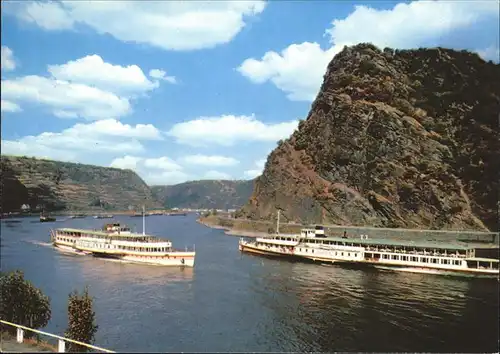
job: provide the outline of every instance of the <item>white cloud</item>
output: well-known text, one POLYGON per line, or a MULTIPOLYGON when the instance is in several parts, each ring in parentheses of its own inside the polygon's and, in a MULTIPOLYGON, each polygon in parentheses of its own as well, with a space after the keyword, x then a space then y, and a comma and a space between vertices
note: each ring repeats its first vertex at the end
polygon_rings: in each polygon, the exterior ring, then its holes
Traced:
POLYGON ((461 1, 416 1, 409 3, 399 3, 390 10, 378 10, 365 6, 356 6, 354 11, 344 19, 332 21, 332 27, 325 32, 330 35, 331 41, 337 45, 350 45, 365 42, 370 42, 379 47, 389 47, 406 49, 416 47, 422 44, 427 40, 437 38, 455 29, 466 27, 478 21, 485 15, 498 15, 498 3, 490 1, 475 1, 471 2, 461 1))
POLYGON ((161 140, 163 139, 159 130, 151 124, 138 124, 134 126, 122 123, 113 119, 97 121, 89 124, 77 124, 73 127, 66 130, 74 132, 79 135, 92 136, 111 136, 127 138, 134 138, 146 140, 161 140))
POLYGON ((116 158, 111 162, 110 167, 113 167, 123 169, 127 169, 136 170, 137 168, 138 163, 142 160, 142 158, 133 156, 128 156, 127 154, 127 156, 116 158))
POLYGON ((193 180, 193 177, 186 173, 182 171, 164 171, 159 173, 153 172, 144 172, 140 174, 144 179, 148 185, 172 185, 185 182, 189 180, 193 180))
POLYGON ((180 160, 182 163, 190 165, 207 166, 233 166, 239 164, 239 161, 231 157, 220 156, 214 155, 211 156, 198 154, 199 155, 190 155, 182 157, 180 160))
POLYGON ((2 97, 16 102, 25 101, 33 102, 49 106, 55 114, 63 112, 68 116, 75 116, 90 119, 101 119, 111 117, 119 117, 127 114, 131 112, 131 106, 128 99, 103 90, 85 85, 38 76, 32 75, 9 80, 2 80, 1 85, 2 97))
POLYGON ((36 2, 31 2, 17 3, 12 4, 8 3, 3 5, 9 14, 10 6, 14 6, 13 11, 18 18, 26 22, 35 24, 46 30, 68 30, 73 28, 74 21, 60 5, 58 2, 36 2))
POLYGON ((222 180, 226 180, 231 179, 231 176, 229 174, 221 172, 214 170, 210 170, 204 174, 203 179, 209 179, 222 180))
POLYGON ((90 120, 95 120, 122 117, 132 112, 131 100, 138 95, 143 94, 159 86, 158 81, 150 81, 137 65, 122 66, 106 63, 99 55, 91 55, 60 65, 49 65, 48 70, 50 77, 31 75, 1 81, 2 97, 16 103, 21 102, 32 102, 49 107, 54 115, 61 118, 84 118, 90 120))
POLYGON ((332 22, 332 27, 326 30, 326 34, 330 36, 331 47, 323 50, 318 43, 305 42, 300 44, 293 44, 286 48, 280 53, 269 51, 259 60, 251 58, 244 61, 237 70, 254 83, 263 83, 269 81, 286 93, 288 98, 295 101, 313 101, 320 87, 328 62, 346 45, 353 45, 363 42, 370 42, 379 47, 388 47, 404 49, 419 47, 436 40, 453 30, 470 26, 490 16, 498 16, 498 3, 494 1, 476 1, 472 2, 462 1, 451 2, 443 1, 415 1, 410 3, 401 3, 389 10, 378 10, 365 6, 356 6, 354 11, 344 19, 337 19, 332 22))
POLYGON ((246 177, 250 179, 253 179, 261 175, 262 174, 262 170, 256 169, 251 169, 253 170, 248 170, 244 171, 245 178, 246 177))
POLYGON ((312 101, 317 93, 327 65, 334 55, 336 50, 331 49, 325 51, 316 43, 305 42, 301 44, 294 44, 286 48, 279 54, 275 52, 268 52, 259 60, 251 58, 244 61, 237 70, 243 75, 248 78, 253 82, 259 84, 270 81, 278 88, 286 93, 288 98, 293 101, 312 101))
POLYGON ((174 161, 172 160, 167 157, 161 157, 159 158, 148 158, 144 160, 144 166, 153 169, 157 169, 169 171, 178 171, 182 170, 182 167, 174 161))
POLYGON ((261 13, 265 7, 265 1, 227 1, 205 2, 155 1, 142 2, 124 1, 62 1, 45 4, 30 2, 9 4, 7 13, 13 14, 21 20, 35 24, 46 30, 65 30, 75 28, 75 24, 83 24, 93 28, 98 34, 108 34, 121 41, 147 44, 167 50, 190 50, 208 48, 231 41, 246 25, 245 20, 261 13))
POLYGON ((113 167, 125 169, 131 169, 138 173, 149 185, 170 185, 184 182, 190 179, 190 175, 183 171, 182 167, 166 156, 155 158, 148 158, 126 155, 122 157, 116 158, 111 162, 110 166, 113 167))
POLYGON ((16 67, 16 63, 13 54, 12 50, 9 47, 5 46, 1 46, 1 70, 4 71, 11 71, 15 69, 16 67))
POLYGON ((479 56, 485 60, 491 60, 494 62, 498 63, 500 60, 500 48, 493 45, 489 47, 482 50, 477 50, 479 56))
POLYGON ((253 116, 244 116, 224 115, 219 117, 201 117, 197 119, 185 122, 175 124, 167 134, 176 138, 177 142, 194 146, 202 146, 210 144, 216 144, 226 146, 230 146, 242 141, 277 141, 281 139, 288 138, 298 126, 297 120, 273 124, 268 124, 258 120, 253 116))
POLYGON ((149 71, 149 76, 153 78, 166 81, 170 83, 174 84, 177 82, 175 77, 173 76, 167 76, 165 71, 160 69, 153 69, 149 71))
POLYGON ((140 67, 136 65, 123 66, 107 63, 98 55, 93 54, 61 65, 48 65, 48 71, 54 79, 69 82, 75 82, 95 87, 100 89, 117 93, 132 94, 145 92, 153 89, 159 86, 158 82, 152 82, 147 79, 140 67))
POLYGON ((261 175, 264 169, 267 159, 260 159, 255 162, 255 169, 252 169, 244 171, 245 178, 246 177, 252 179, 253 179, 261 175))
POLYGON ((71 161, 83 156, 92 156, 91 153, 105 153, 110 154, 135 153, 144 151, 144 147, 138 140, 155 140, 160 138, 158 131, 153 125, 145 125, 139 124, 135 126, 123 124, 115 120, 111 120, 100 121, 84 124, 77 124, 58 133, 50 132, 45 132, 35 136, 26 136, 16 140, 2 140, 1 145, 3 154, 21 155, 45 157, 67 161, 71 161))
POLYGON ((1 99, 1 112, 10 112, 15 113, 13 112, 18 112, 22 111, 21 107, 15 103, 14 103, 10 101, 1 99))

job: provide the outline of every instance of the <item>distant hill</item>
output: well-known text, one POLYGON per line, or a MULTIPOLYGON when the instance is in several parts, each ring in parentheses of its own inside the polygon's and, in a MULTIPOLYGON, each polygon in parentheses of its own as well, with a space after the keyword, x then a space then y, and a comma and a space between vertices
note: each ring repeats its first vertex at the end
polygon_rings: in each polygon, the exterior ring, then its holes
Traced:
POLYGON ((152 196, 151 190, 146 184, 135 172, 128 170, 32 158, 1 155, 1 204, 2 212, 17 211, 23 204, 27 204, 33 210, 42 205, 47 211, 104 209, 111 210, 125 210, 130 206, 139 209, 143 204, 148 208, 154 208, 159 206, 152 196))
POLYGON ((170 186, 152 186, 151 189, 155 198, 166 207, 170 208, 175 207, 183 208, 204 209, 214 208, 219 209, 236 209, 241 207, 248 201, 253 189, 253 180, 242 181, 222 180, 203 180, 199 181, 192 181, 170 186))

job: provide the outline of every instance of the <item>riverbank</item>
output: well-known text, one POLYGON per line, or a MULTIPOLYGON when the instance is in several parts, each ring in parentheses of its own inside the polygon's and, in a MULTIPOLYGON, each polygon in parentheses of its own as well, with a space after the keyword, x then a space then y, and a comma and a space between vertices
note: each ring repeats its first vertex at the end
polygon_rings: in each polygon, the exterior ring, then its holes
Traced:
MULTIPOLYGON (((210 216, 197 218, 197 222, 211 228, 226 230, 224 234, 232 236, 255 237, 262 237, 276 232, 276 228, 271 222, 236 219, 229 218, 227 217, 210 215, 210 216)), ((280 225, 280 232, 287 233, 300 233, 300 229, 304 226, 300 225, 292 225, 286 224, 284 225, 280 225)))
MULTIPOLYGON (((142 210, 135 211, 125 210, 107 210, 95 209, 97 210, 75 211, 56 211, 48 213, 51 216, 59 217, 64 216, 68 217, 74 215, 79 215, 87 217, 97 215, 113 215, 128 216, 136 214, 142 214, 142 210)), ((35 217, 40 216, 40 212, 27 212, 23 213, 15 213, 5 214, 1 216, 1 219, 13 219, 27 217, 35 217)), ((183 211, 175 211, 159 209, 154 210, 147 210, 147 214, 154 215, 155 213, 161 215, 164 213, 168 213, 169 215, 173 216, 177 214, 181 215, 187 213, 183 211)))
MULTIPOLYGON (((488 232, 453 230, 436 230, 414 229, 399 229, 336 225, 323 225, 327 235, 334 235, 341 236, 345 233, 350 237, 358 238, 362 235, 367 235, 371 238, 376 238, 406 240, 458 241, 478 242, 489 243, 498 245, 500 233, 488 232)), ((215 215, 211 215, 206 217, 199 217, 198 222, 206 226, 213 228, 224 229, 226 234, 237 236, 258 237, 262 235, 271 234, 276 232, 276 224, 268 221, 241 219, 230 218, 225 216, 215 215)), ((280 224, 279 231, 285 234, 298 234, 304 228, 314 227, 313 225, 287 224, 280 224)))

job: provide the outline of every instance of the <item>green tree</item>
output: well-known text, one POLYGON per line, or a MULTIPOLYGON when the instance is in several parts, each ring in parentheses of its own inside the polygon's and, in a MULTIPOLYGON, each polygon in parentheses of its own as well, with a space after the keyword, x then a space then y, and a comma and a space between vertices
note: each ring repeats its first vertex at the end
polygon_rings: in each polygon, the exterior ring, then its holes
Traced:
MULTIPOLYGON (((88 288, 85 288, 81 296, 76 290, 69 295, 68 308, 68 328, 65 333, 65 337, 85 343, 93 345, 98 327, 95 323, 95 313, 93 310, 93 298, 89 296, 88 288)), ((87 352, 89 348, 79 345, 71 343, 68 343, 68 351, 73 352, 87 352)))
MULTIPOLYGON (((24 278, 24 272, 17 270, 12 272, 0 274, 0 318, 7 321, 36 329, 44 327, 47 325, 51 317, 50 300, 48 296, 44 295, 42 291, 24 278)), ((11 333, 15 333, 16 329, 10 326, 5 326, 4 330, 11 333)), ((26 338, 34 336, 33 332, 25 331, 26 338)))

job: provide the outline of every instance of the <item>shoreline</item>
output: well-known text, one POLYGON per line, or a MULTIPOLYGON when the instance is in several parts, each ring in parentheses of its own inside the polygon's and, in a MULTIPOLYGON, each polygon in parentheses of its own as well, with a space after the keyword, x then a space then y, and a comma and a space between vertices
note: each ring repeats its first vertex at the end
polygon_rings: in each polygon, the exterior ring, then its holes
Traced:
POLYGON ((196 221, 201 224, 207 227, 214 229, 224 230, 224 234, 230 236, 251 237, 255 238, 257 237, 261 237, 269 235, 269 233, 262 232, 237 229, 232 228, 224 226, 213 224, 205 221, 200 218, 199 217, 196 221))
MULTIPOLYGON (((87 216, 86 217, 98 215, 128 216, 142 213, 142 210, 138 211, 110 210, 104 211, 100 210, 96 210, 92 211, 86 210, 88 211, 67 211, 51 212, 47 213, 51 216, 58 217, 77 215, 87 216)), ((0 215, 0 219, 12 219, 28 217, 36 217, 40 216, 40 212, 28 212, 24 213, 15 213, 4 215, 0 215)), ((182 214, 186 213, 187 214, 192 212, 177 211, 173 212, 173 211, 157 209, 147 211, 147 213, 157 213, 182 214)))
MULTIPOLYGON (((414 229, 394 229, 363 226, 323 225, 326 233, 341 236, 346 232, 349 237, 358 238, 362 235, 369 235, 370 238, 385 239, 395 239, 418 240, 441 241, 448 242, 452 241, 471 242, 483 242, 497 244, 499 243, 500 234, 496 232, 487 232, 467 230, 436 230, 414 229)), ((227 218, 219 215, 212 215, 205 217, 201 217, 196 220, 207 227, 224 230, 224 234, 232 236, 260 237, 276 233, 276 225, 269 221, 227 218)), ((280 224, 279 232, 283 234, 299 234, 303 228, 314 227, 310 225, 292 224, 280 224)))

